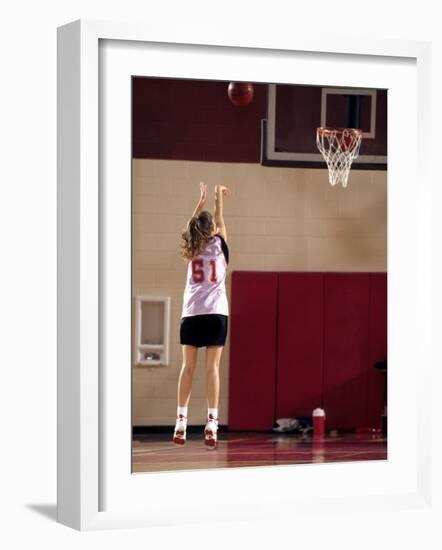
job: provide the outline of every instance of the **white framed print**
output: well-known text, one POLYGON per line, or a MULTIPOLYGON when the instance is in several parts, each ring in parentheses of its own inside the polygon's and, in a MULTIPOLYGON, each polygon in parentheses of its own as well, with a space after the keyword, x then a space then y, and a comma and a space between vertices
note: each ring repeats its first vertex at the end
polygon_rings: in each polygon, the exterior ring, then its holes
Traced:
MULTIPOLYGON (((216 494, 215 513, 218 521, 279 517, 315 513, 385 510, 430 508, 432 493, 430 407, 432 357, 431 338, 431 227, 428 219, 432 206, 431 158, 426 144, 431 131, 431 107, 428 84, 431 77, 431 42, 334 37, 280 36, 270 44, 258 38, 219 37, 213 42, 184 29, 170 33, 148 26, 124 23, 80 20, 58 29, 58 522, 82 530, 213 521, 214 508, 207 509, 207 485, 216 494), (197 159, 182 138, 180 147, 161 149, 163 127, 151 117, 142 120, 144 137, 134 140, 134 78, 202 82, 255 82, 255 95, 269 83, 308 87, 337 89, 372 90, 361 95, 373 98, 376 90, 388 90, 388 176, 360 171, 360 179, 387 190, 383 222, 385 247, 358 250, 358 264, 347 264, 346 252, 329 252, 337 261, 328 264, 317 245, 328 242, 331 215, 308 217, 314 228, 310 233, 269 234, 268 228, 291 216, 289 207, 268 194, 259 198, 262 211, 274 208, 272 219, 259 233, 260 250, 248 237, 240 240, 254 250, 254 262, 245 250, 243 265, 236 258, 238 271, 279 272, 336 273, 354 271, 357 275, 388 271, 388 446, 379 460, 357 459, 289 461, 240 463, 220 447, 211 454, 196 453, 189 462, 175 459, 162 437, 144 435, 134 446, 134 428, 155 428, 157 435, 168 430, 167 410, 172 410, 172 432, 176 404, 169 395, 179 372, 178 326, 183 289, 175 281, 184 278, 171 256, 161 256, 161 247, 176 245, 168 231, 148 241, 154 224, 173 224, 178 236, 186 221, 183 204, 191 217, 194 198, 186 195, 190 177, 221 184, 217 178, 239 173, 202 139, 206 157, 197 159), (143 295, 157 322, 138 329, 139 341, 134 342, 134 302, 143 295), (283 239, 297 242, 298 263, 287 263, 283 248, 274 249, 283 239), (134 380, 157 380, 162 376, 172 381, 165 394, 158 384, 140 382, 140 390, 134 390, 134 380), (151 451, 156 440, 158 452, 168 455, 162 467, 136 467, 158 459, 151 451), (134 146, 145 147, 157 147, 147 163, 137 162, 144 155, 134 156, 134 146), (142 255, 138 262, 135 249, 163 262, 161 277, 142 255), (162 170, 161 191, 145 190, 162 170), (143 240, 137 240, 138 221, 150 216, 153 221, 142 226, 143 240), (134 209, 134 186, 145 187, 134 209), (183 509, 176 494, 187 494, 189 504, 183 509), (133 349, 141 353, 138 366, 133 364, 133 349), (182 463, 182 467, 165 467, 165 462, 182 463), (143 271, 143 279, 137 279, 137 270, 143 271), (366 260, 373 250, 373 264, 366 260), (173 158, 176 165, 161 162, 173 158), (167 361, 160 359, 167 349, 167 361)), ((350 211, 344 193, 349 191, 361 205, 367 187, 352 188, 351 170, 348 189, 337 189, 332 199, 325 164, 313 174, 305 168, 266 165, 265 188, 275 190, 275 183, 284 182, 289 170, 301 170, 303 181, 297 188, 306 196, 309 186, 319 189, 316 199, 305 199, 311 215, 318 200, 340 213, 350 211)), ((232 244, 247 232, 243 227, 260 224, 244 203, 232 208, 232 244)), ((220 426, 233 421, 227 386, 221 386, 220 426)), ((234 182, 232 196, 253 193, 256 170, 241 190, 234 182)), ((251 162, 231 132, 238 165, 251 162)), ((336 239, 356 229, 340 223, 336 239)), ((204 404, 204 389, 194 398, 194 402, 204 404)), ((186 452, 191 453, 194 441, 190 434, 186 452)), ((340 401, 354 389, 338 392, 340 401)), ((206 420, 195 413, 197 426, 206 420)), ((169 95, 171 109, 178 97, 169 95)), ((226 220, 230 205, 225 197, 226 220)), ((223 137, 223 152, 230 150, 223 137)), ((367 118, 374 129, 373 114, 367 118)))

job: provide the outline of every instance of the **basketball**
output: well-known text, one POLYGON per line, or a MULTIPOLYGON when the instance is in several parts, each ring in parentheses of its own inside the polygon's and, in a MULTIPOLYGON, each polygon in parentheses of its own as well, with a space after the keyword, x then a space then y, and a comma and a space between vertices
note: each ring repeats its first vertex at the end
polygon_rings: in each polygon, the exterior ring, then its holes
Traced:
POLYGON ((230 82, 228 89, 228 96, 232 104, 239 107, 248 105, 252 102, 254 94, 254 89, 253 84, 249 83, 244 83, 230 82))

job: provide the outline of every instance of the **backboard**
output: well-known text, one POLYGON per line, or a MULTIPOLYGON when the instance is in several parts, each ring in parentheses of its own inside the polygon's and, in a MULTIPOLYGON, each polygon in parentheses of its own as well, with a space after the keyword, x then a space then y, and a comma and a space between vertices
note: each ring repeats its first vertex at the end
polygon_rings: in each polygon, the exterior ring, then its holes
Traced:
POLYGON ((352 165, 352 169, 374 169, 387 170, 387 90, 327 87, 280 84, 268 84, 267 120, 263 122, 263 131, 261 162, 264 165, 311 167, 325 168, 325 163, 316 145, 316 129, 321 126, 349 127, 349 106, 353 98, 359 98, 359 126, 363 131, 363 137, 359 155, 352 165))

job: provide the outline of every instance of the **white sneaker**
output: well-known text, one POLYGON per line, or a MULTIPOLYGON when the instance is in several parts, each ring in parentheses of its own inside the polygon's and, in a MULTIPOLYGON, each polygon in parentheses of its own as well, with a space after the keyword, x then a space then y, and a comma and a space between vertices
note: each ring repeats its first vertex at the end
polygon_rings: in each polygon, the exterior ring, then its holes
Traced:
POLYGON ((173 441, 176 445, 184 445, 186 440, 187 418, 180 414, 177 419, 174 432, 173 441))
POLYGON ((208 421, 205 428, 205 442, 204 440, 205 445, 208 450, 213 450, 216 448, 217 444, 218 419, 216 419, 211 415, 209 415, 208 421))

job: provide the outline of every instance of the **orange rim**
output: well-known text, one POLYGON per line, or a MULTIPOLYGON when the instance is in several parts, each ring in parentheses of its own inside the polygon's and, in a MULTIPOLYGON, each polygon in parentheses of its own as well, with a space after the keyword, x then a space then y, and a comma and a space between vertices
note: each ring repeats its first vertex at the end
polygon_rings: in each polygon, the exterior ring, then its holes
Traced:
POLYGON ((347 128, 322 127, 318 127, 320 128, 317 128, 317 133, 322 136, 335 135, 343 134, 345 132, 354 134, 358 136, 362 136, 363 131, 361 129, 347 128))

